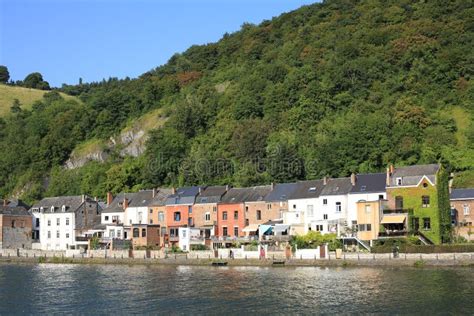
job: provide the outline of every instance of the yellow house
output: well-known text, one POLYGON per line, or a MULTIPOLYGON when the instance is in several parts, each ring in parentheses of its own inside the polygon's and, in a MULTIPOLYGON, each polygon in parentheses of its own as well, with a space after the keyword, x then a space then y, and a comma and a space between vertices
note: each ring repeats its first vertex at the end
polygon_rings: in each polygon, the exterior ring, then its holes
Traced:
POLYGON ((377 200, 375 201, 361 201, 357 202, 357 218, 358 228, 357 237, 361 240, 373 240, 378 238, 379 233, 381 206, 382 200, 377 200))

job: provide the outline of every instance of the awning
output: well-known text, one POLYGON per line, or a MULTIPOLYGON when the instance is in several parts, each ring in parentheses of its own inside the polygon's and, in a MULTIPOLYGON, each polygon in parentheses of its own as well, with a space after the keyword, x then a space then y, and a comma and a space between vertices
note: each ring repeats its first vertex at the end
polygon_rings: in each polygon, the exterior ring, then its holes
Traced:
POLYGON ((271 233, 272 227, 271 225, 265 225, 263 224, 259 226, 259 234, 260 236, 263 235, 268 232, 269 233, 271 233))
POLYGON ((259 226, 258 224, 252 224, 250 225, 245 227, 242 231, 245 232, 256 232, 258 230, 259 226))
POLYGON ((406 215, 393 215, 391 216, 387 215, 382 218, 381 224, 402 224, 404 223, 406 219, 406 215))
POLYGON ((282 233, 286 231, 290 228, 290 225, 278 224, 274 226, 274 232, 275 234, 282 233))

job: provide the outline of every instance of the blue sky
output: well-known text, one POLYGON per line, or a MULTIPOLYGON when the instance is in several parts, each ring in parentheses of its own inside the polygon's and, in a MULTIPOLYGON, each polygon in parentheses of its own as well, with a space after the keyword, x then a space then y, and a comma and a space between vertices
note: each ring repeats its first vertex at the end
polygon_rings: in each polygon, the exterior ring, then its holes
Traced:
POLYGON ((203 44, 219 40, 224 33, 237 31, 244 22, 257 23, 316 1, 310 0, 153 0, 0 0, 0 64, 5 65, 9 68, 11 79, 20 80, 33 71, 42 72, 44 79, 54 86, 59 86, 63 83, 75 84, 81 76, 85 82, 95 81, 110 77, 135 77, 167 61, 174 53, 183 51, 193 44, 203 44))

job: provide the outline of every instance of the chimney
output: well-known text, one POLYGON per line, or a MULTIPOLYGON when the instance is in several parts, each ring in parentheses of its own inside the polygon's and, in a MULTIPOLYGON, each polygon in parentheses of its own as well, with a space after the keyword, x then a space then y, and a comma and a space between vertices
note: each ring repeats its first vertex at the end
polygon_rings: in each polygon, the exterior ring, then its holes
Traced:
POLYGON ((82 203, 86 201, 86 195, 83 194, 81 197, 82 201, 82 203))
POLYGON ((323 185, 327 185, 328 179, 328 178, 326 175, 323 179, 323 185))
POLYGON ((386 174, 386 185, 387 187, 390 186, 390 178, 391 174, 390 171, 390 167, 387 167, 386 174))
POLYGON ((203 193, 202 192, 202 189, 199 185, 198 190, 199 194, 203 193))
POLYGON ((97 203, 98 199, 97 197, 98 196, 94 197, 94 201, 96 201, 97 203))
POLYGON ((124 198, 123 205, 123 206, 124 211, 127 207, 128 209, 128 202, 129 202, 127 198, 124 198))
POLYGON ((390 164, 390 174, 392 175, 394 172, 394 168, 393 164, 390 164))
POLYGON ((8 200, 7 199, 3 199, 3 205, 5 208, 8 204, 8 200))
POLYGON ((454 179, 454 173, 451 173, 450 176, 450 178, 448 182, 448 188, 450 195, 452 192, 452 187, 454 179))
POLYGON ((172 187, 172 194, 176 194, 176 188, 174 187, 172 187))
POLYGON ((111 205, 113 200, 113 196, 111 192, 107 192, 106 202, 109 207, 111 205))
POLYGON ((274 190, 274 187, 275 185, 273 181, 271 184, 271 190, 274 190))
POLYGON ((354 173, 352 173, 350 178, 352 186, 355 186, 356 184, 356 174, 354 173))
POLYGON ((157 191, 156 187, 155 189, 154 187, 152 190, 152 197, 155 198, 157 191))
POLYGON ((230 187, 231 186, 227 185, 225 187, 226 192, 229 191, 230 187))

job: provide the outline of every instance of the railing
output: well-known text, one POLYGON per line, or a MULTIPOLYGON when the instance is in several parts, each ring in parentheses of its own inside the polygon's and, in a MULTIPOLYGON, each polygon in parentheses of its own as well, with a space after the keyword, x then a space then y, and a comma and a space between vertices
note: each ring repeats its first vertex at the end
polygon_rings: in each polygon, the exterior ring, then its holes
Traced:
POLYGON ((257 241, 258 241, 258 236, 248 236, 242 237, 218 236, 212 236, 211 238, 213 242, 220 242, 227 241, 240 242, 257 241))
POLYGON ((384 215, 391 214, 411 214, 413 211, 413 209, 383 209, 383 211, 382 211, 384 215))
POLYGON ((289 241, 291 240, 291 236, 289 235, 265 235, 264 239, 270 241, 289 241))
POLYGON ((386 238, 393 237, 402 237, 407 235, 408 233, 408 231, 404 230, 400 231, 389 231, 381 232, 379 233, 379 237, 388 237, 386 238))
POLYGON ((86 242, 90 240, 90 237, 78 236, 77 235, 75 239, 77 243, 78 242, 86 242))

